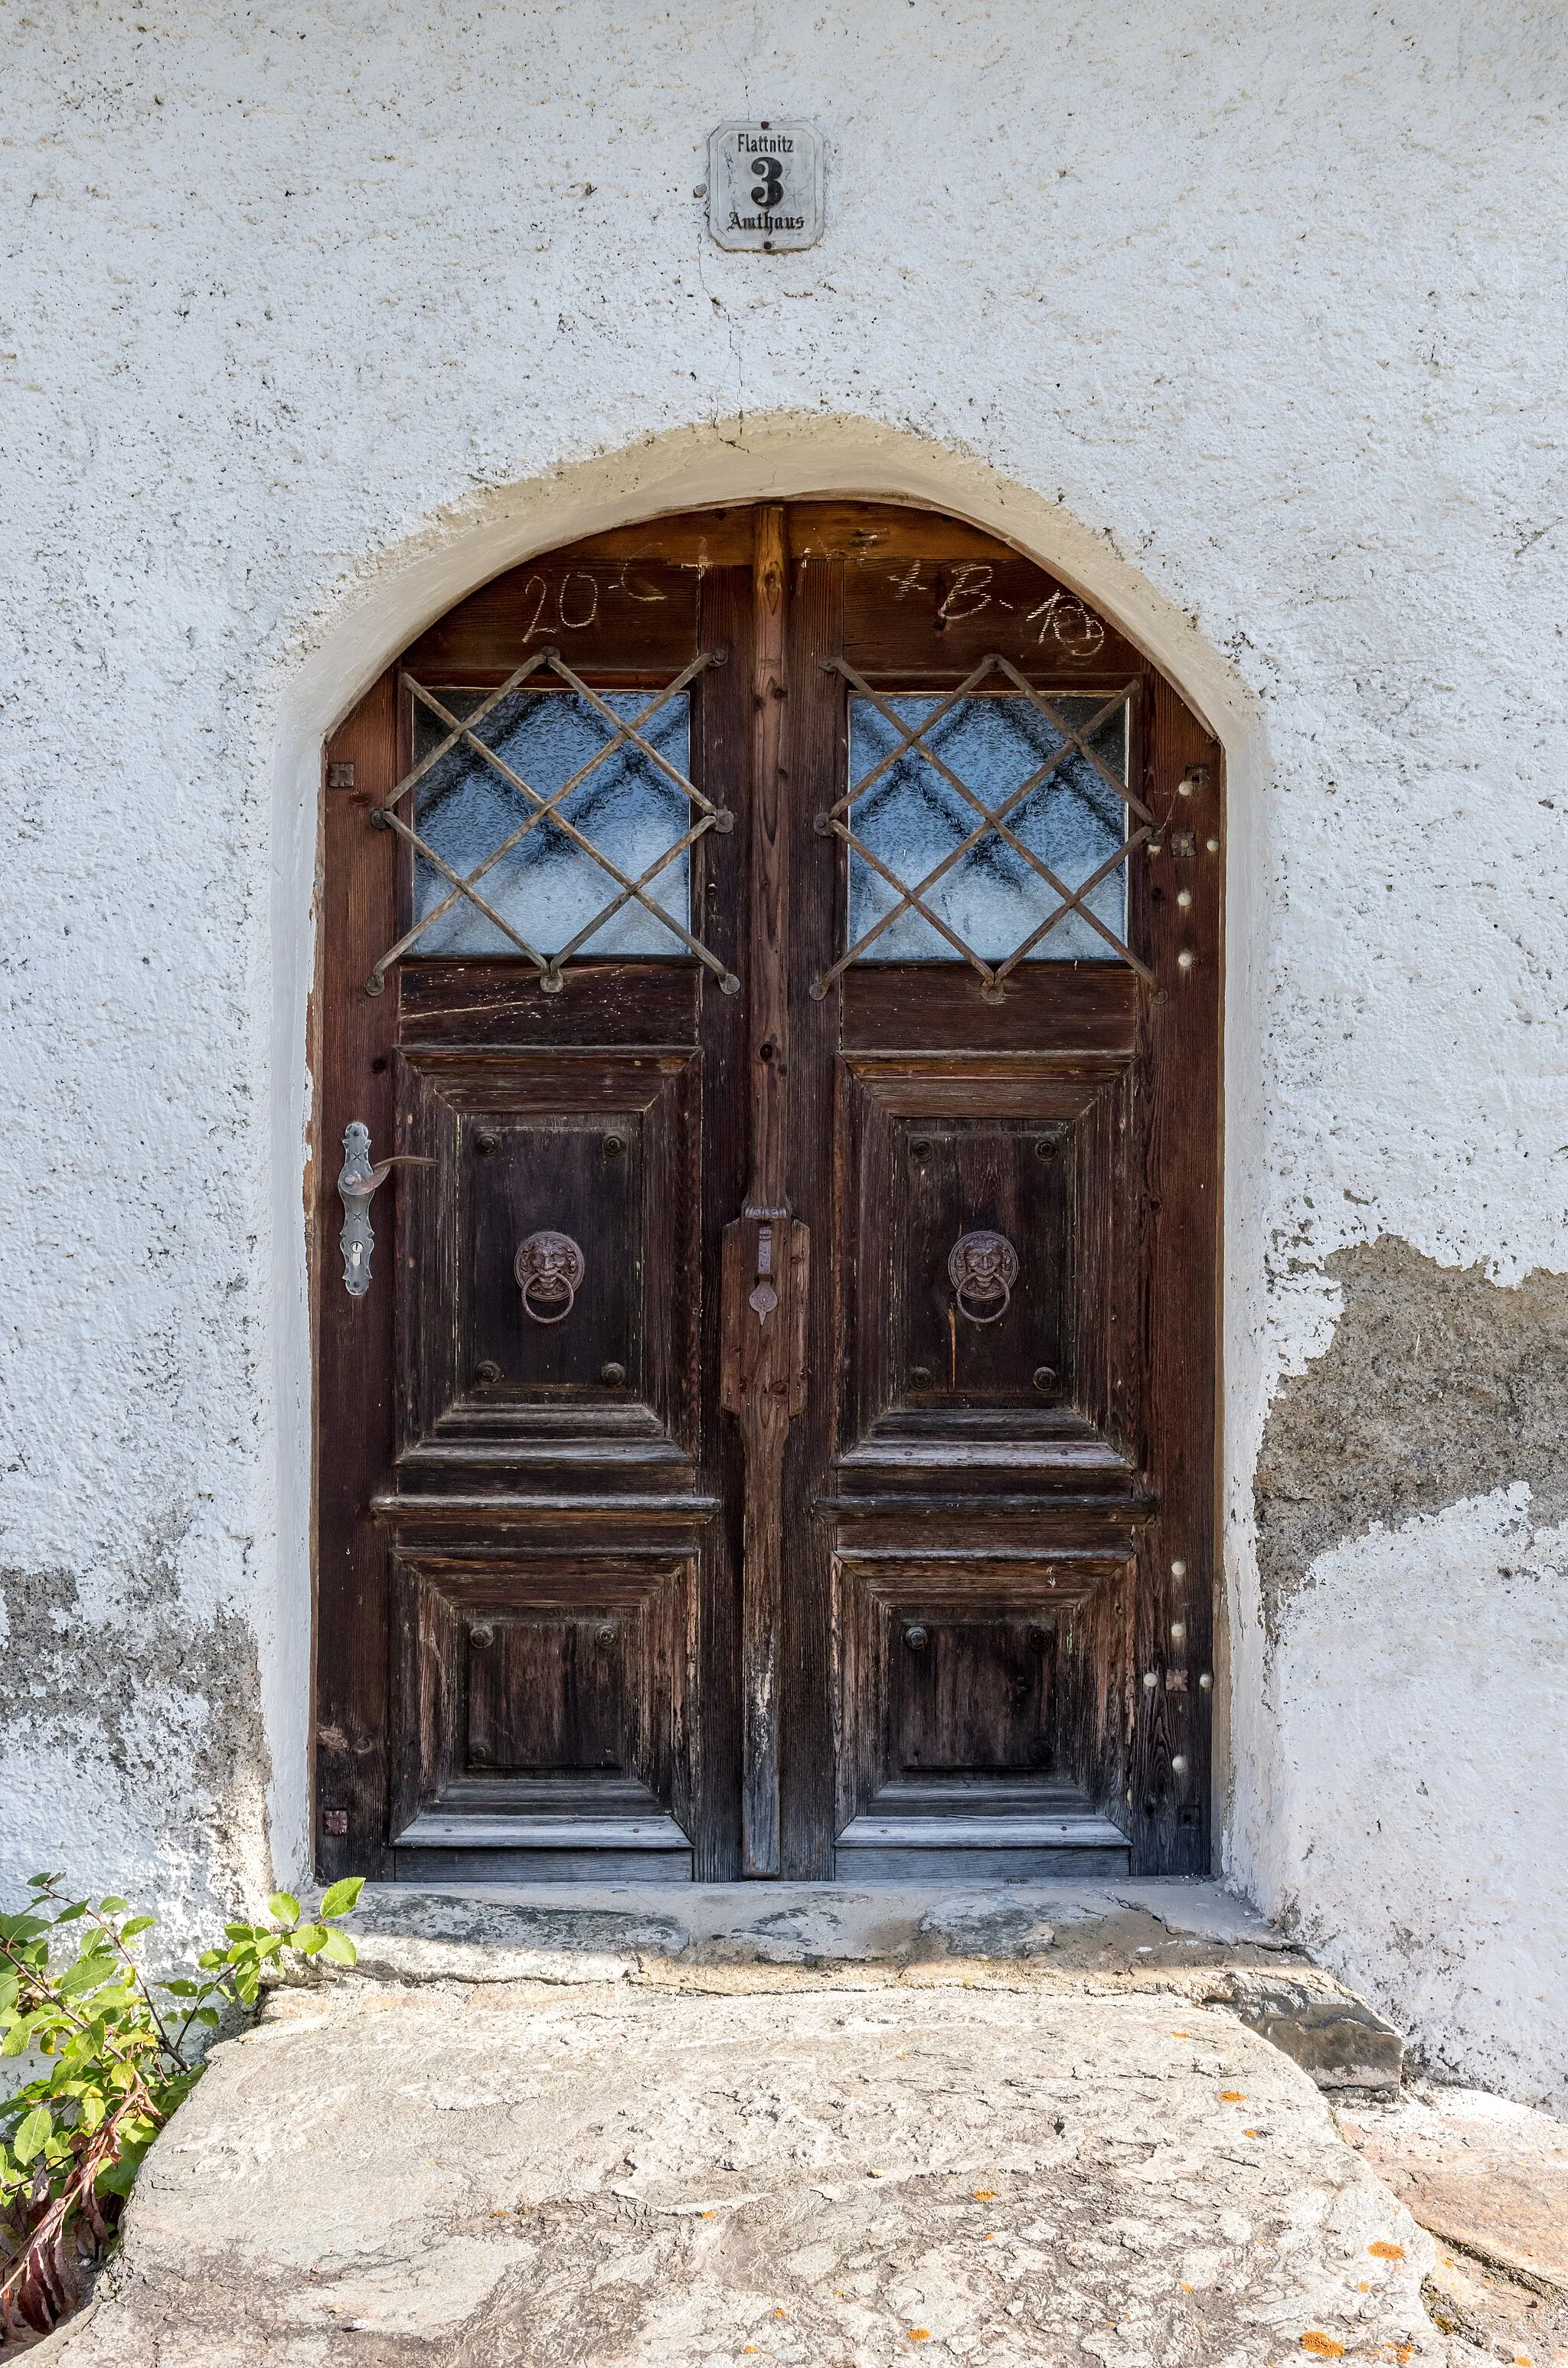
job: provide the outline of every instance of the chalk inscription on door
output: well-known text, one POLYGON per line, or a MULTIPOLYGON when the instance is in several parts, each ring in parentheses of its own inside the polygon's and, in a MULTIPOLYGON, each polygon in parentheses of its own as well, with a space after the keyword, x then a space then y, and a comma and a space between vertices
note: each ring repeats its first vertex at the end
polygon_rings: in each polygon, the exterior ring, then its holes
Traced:
POLYGON ((823 226, 823 142, 808 125, 766 121, 724 124, 711 134, 709 145, 709 226, 715 243, 727 249, 779 252, 808 248, 820 241, 823 226))

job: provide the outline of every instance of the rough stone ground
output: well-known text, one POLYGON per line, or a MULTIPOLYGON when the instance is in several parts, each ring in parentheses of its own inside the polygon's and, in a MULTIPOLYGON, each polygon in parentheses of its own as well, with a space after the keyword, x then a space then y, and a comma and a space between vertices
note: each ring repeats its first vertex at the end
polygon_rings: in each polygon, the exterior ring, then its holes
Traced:
POLYGON ((1428 2310, 1440 2325, 1466 2334, 1494 2356, 1553 2368, 1568 2362, 1568 2129, 1541 2113, 1471 2089, 1417 2089, 1391 2102, 1358 2102, 1341 2118, 1344 2134, 1418 2220, 1441 2240, 1427 2286, 1428 2310))
POLYGON ((1156 1996, 1051 1993, 1020 1968, 1001 1978, 947 1964, 877 1983, 864 1975, 756 1966, 664 1969, 640 1981, 334 1987, 275 1995, 256 2031, 230 2044, 146 2169, 114 2288, 59 2348, 70 2368, 227 2368, 265 2359, 278 2368, 459 2367, 692 2368, 758 2356, 783 2368, 943 2358, 1013 2368, 1071 2359, 1253 2368, 1309 2355, 1426 2362, 1474 2357, 1432 2327, 1420 2298, 1433 2245, 1334 2129, 1327 2106, 1305 2075, 1228 2013, 1156 1996))
MULTIPOLYGON (((1131 1885, 964 1895, 687 1891, 679 1895, 367 1896, 360 1971, 273 1993, 256 2029, 228 2043, 144 2168, 119 2258, 87 2311, 45 2347, 55 2368, 881 2368, 908 2358, 1019 2368, 1085 2359, 1110 2368, 1271 2368, 1306 2357, 1463 2365, 1498 2357, 1501 2321, 1441 2300, 1442 2249, 1339 2132, 1330 2102, 1300 2067, 1244 2021, 1254 1984, 1312 1986, 1278 1935, 1207 1885, 1131 1885)), ((1358 2142, 1396 2146, 1401 2111, 1356 2100, 1358 2142)), ((1550 2361, 1522 2340, 1501 2357, 1550 2361)))

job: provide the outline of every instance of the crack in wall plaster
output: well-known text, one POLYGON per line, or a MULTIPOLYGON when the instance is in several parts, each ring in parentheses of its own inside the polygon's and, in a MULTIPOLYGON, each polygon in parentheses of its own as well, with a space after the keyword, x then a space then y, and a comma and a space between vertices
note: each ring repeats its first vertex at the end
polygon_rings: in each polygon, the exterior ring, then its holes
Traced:
POLYGON ((6 1614, 6 1742, 31 1762, 37 1799, 55 1802, 56 1828, 38 1838, 51 1865, 89 1855, 115 1884, 133 1877, 116 1851, 111 1787, 141 1822, 151 1808, 162 1860, 188 1868, 194 1890, 228 1910, 271 1879, 267 1800, 272 1768, 260 1710, 260 1658, 255 1632, 241 1612, 224 1604, 199 1617, 183 1597, 176 1555, 184 1528, 165 1523, 147 1533, 101 1608, 92 1600, 101 1590, 68 1567, 0 1567, 0 1601, 6 1614), (102 1802, 105 1815, 91 1836, 73 1831, 84 1796, 102 1802), (72 1781, 52 1791, 35 1781, 51 1754, 72 1781))
POLYGON ((1547 1525, 1568 1515, 1568 1276, 1535 1269, 1515 1287, 1494 1284, 1481 1263, 1464 1269, 1440 1266, 1395 1235, 1335 1252, 1324 1270, 1343 1290, 1343 1311, 1328 1350, 1282 1384, 1270 1407, 1254 1483, 1263 1604, 1271 1645, 1278 1643, 1283 1613, 1320 1555, 1345 1541, 1521 1481, 1530 1487, 1533 1519, 1547 1525))

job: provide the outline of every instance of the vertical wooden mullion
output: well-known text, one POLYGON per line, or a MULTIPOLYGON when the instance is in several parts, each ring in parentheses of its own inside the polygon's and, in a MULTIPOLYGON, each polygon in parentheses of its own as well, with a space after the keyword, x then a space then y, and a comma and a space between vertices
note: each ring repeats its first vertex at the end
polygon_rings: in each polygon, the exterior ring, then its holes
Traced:
POLYGON ((1142 1431, 1158 1511, 1143 1533, 1135 1624, 1130 1816, 1135 1873, 1210 1873, 1212 1687, 1214 1572, 1218 1546, 1216 1494, 1220 1148, 1221 849, 1208 844, 1221 838, 1220 751, 1169 686, 1152 679, 1148 803, 1165 825, 1159 853, 1137 860, 1138 942, 1159 982, 1145 1002, 1136 1070, 1142 1111, 1124 1202, 1132 1230, 1128 1252, 1142 1303, 1142 1431), (1205 788, 1183 798, 1178 789, 1194 766, 1205 768, 1205 788))
MULTIPOLYGON (((722 1510, 707 1531, 700 1558, 697 1614, 696 1789, 692 1833, 697 1880, 733 1881, 741 1872, 742 1740, 738 1679, 742 1652, 741 1600, 743 1457, 736 1426, 716 1406, 723 1315, 718 1281, 718 1247, 744 1192, 747 1150, 745 1094, 746 1019, 743 998, 723 996, 710 978, 701 985, 702 1100, 700 1170, 702 1273, 699 1349, 703 1486, 722 1498, 722 1510)), ((702 918, 698 932, 733 973, 744 974, 750 770, 750 571, 728 566, 710 571, 702 579, 699 645, 726 652, 726 664, 702 677, 698 710, 705 770, 696 778, 707 795, 737 814, 736 826, 725 835, 708 833, 699 843, 702 918)))
POLYGON ((788 957, 791 1044, 789 1155, 793 1205, 811 1229, 814 1254, 808 1315, 807 1393, 786 1453, 781 1512, 787 1546, 780 1689, 784 1738, 781 1831, 783 1873, 796 1880, 831 1879, 836 1804, 833 1534, 812 1504, 830 1470, 845 1302, 837 1264, 835 1090, 840 996, 813 1000, 809 988, 835 959, 839 912, 840 842, 816 835, 813 818, 842 792, 844 684, 819 663, 842 647, 843 564, 791 558, 789 660, 790 736, 788 812, 791 871, 791 933, 788 957))
POLYGON ((395 837, 369 827, 369 813, 396 784, 399 747, 396 671, 388 671, 327 745, 320 974, 322 1062, 318 1077, 316 1423, 328 1449, 317 1457, 316 1866, 323 1878, 387 1872, 388 1739, 391 1676, 386 1542, 368 1507, 392 1461, 394 1383, 393 1289, 396 1247, 391 1196, 384 1189, 371 1207, 376 1239, 371 1292, 355 1300, 345 1290, 336 1240, 344 1216, 335 1188, 344 1127, 357 1118, 370 1128, 373 1153, 392 1148, 396 994, 367 996, 365 978, 396 934, 395 837), (342 767, 352 768, 352 786, 334 786, 342 767))

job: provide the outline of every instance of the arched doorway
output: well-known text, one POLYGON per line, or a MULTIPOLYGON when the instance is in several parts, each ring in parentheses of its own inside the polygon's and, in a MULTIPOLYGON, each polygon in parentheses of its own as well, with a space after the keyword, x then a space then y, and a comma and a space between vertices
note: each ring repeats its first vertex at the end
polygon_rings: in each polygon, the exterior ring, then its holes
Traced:
POLYGON ((1016 1878, 1058 1873, 1208 1872, 1215 1445, 1222 800, 1219 749, 1163 677, 1079 598, 1012 549, 960 521, 911 508, 823 501, 695 513, 597 537, 517 569, 460 604, 389 668, 326 750, 322 1125, 347 1164, 324 1159, 318 1224, 318 1861, 322 1871, 424 1879, 1016 1878))

